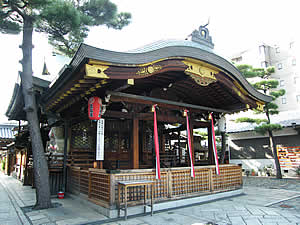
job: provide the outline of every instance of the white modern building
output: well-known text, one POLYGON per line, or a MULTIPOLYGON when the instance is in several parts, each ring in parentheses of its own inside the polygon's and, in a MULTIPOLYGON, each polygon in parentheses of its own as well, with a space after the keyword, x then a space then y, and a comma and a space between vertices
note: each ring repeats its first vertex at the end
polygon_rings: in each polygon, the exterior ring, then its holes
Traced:
MULTIPOLYGON (((285 129, 274 133, 276 145, 279 146, 296 148, 299 152, 300 144, 300 66, 300 45, 293 41, 282 45, 276 45, 272 46, 265 44, 261 44, 230 57, 232 61, 237 64, 246 64, 251 65, 255 68, 265 68, 271 66, 275 67, 275 73, 271 74, 271 79, 276 79, 279 83, 278 89, 285 89, 285 95, 277 99, 276 103, 279 107, 280 115, 271 116, 271 122, 281 124, 285 129)), ((244 171, 251 171, 253 170, 258 171, 266 167, 274 166, 274 161, 272 153, 269 148, 269 141, 267 135, 262 136, 254 131, 255 124, 239 123, 235 123, 234 120, 240 117, 253 117, 252 112, 243 112, 245 113, 231 115, 227 117, 227 132, 229 135, 228 141, 230 152, 230 162, 240 164, 242 164, 244 171)), ((292 166, 282 166, 283 174, 290 175, 294 167, 300 164, 300 154, 292 166)), ((263 115, 258 116, 263 118, 263 115)))
POLYGON ((247 64, 251 65, 256 68, 265 68, 271 66, 275 66, 275 73, 271 74, 271 78, 279 81, 279 89, 285 89, 286 94, 278 99, 276 103, 277 103, 281 112, 286 111, 300 111, 300 46, 294 41, 282 46, 276 46, 278 45, 271 46, 264 44, 258 45, 255 47, 241 52, 230 57, 232 61, 238 64, 247 64), (298 63, 296 62, 298 57, 298 63))

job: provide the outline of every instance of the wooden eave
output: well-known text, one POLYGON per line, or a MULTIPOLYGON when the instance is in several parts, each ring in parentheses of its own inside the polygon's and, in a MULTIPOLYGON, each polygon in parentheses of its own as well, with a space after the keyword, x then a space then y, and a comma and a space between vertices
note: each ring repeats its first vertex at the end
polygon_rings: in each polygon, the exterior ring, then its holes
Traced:
MULTIPOLYGON (((8 118, 10 120, 26 120, 26 114, 24 110, 24 100, 22 91, 22 87, 21 85, 16 83, 14 89, 11 99, 5 114, 8 118)), ((33 88, 36 93, 41 93, 45 91, 48 87, 50 83, 51 82, 35 77, 33 77, 33 88)))
POLYGON ((168 47, 151 52, 141 53, 118 53, 95 48, 83 44, 76 53, 67 70, 63 71, 61 76, 47 92, 43 97, 46 111, 61 112, 68 109, 74 104, 80 102, 84 102, 91 96, 97 95, 103 98, 111 91, 140 96, 150 97, 172 101, 182 102, 186 104, 202 106, 204 111, 234 112, 248 109, 249 108, 260 108, 266 102, 271 101, 271 97, 264 95, 257 91, 246 81, 235 67, 224 59, 212 53, 199 49, 188 47, 168 47), (198 79, 200 77, 212 81, 209 85, 202 85, 198 79))

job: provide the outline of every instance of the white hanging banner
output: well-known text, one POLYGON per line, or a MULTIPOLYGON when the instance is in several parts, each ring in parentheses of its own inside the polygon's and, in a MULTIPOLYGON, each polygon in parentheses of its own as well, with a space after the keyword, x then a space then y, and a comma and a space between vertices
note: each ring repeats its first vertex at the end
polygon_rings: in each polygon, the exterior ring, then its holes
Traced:
POLYGON ((101 119, 97 121, 97 130, 96 147, 96 160, 104 160, 104 129, 105 121, 102 117, 101 119))

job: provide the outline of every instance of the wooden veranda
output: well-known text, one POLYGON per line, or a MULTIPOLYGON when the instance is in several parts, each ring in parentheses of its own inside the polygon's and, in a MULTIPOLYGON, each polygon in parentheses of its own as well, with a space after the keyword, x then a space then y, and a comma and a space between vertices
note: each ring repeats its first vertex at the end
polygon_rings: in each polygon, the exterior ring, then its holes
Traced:
MULTIPOLYGON (((109 174, 107 170, 99 169, 86 169, 72 166, 68 167, 68 188, 67 190, 73 194, 82 196, 98 205, 108 208, 113 208, 115 207, 118 195, 118 181, 137 180, 151 180, 155 181, 154 190, 154 198, 156 202, 167 200, 172 200, 221 192, 226 191, 230 191, 238 189, 242 187, 242 176, 241 167, 237 165, 220 165, 221 175, 217 176, 215 170, 215 166, 195 166, 195 178, 191 178, 190 173, 190 168, 184 167, 162 169, 160 181, 155 179, 155 170, 151 169, 125 170, 120 170, 109 174)), ((129 193, 129 201, 138 202, 142 200, 143 194, 141 188, 134 188, 129 193)), ((147 193, 149 195, 149 189, 147 193)))

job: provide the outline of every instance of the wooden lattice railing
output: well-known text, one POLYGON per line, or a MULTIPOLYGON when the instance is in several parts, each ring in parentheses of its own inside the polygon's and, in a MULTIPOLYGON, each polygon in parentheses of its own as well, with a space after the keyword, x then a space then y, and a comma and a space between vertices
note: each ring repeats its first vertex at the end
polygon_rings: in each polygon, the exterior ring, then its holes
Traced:
POLYGON ((99 170, 90 169, 89 174, 89 186, 88 190, 89 190, 88 196, 90 200, 91 200, 95 203, 104 206, 108 206, 110 205, 111 191, 111 177, 109 173, 108 175, 105 171, 99 170))
MULTIPOLYGON (((155 170, 150 169, 128 170, 122 170, 117 173, 113 174, 106 173, 106 170, 94 169, 85 170, 78 167, 69 167, 68 174, 68 191, 74 194, 80 194, 85 196, 91 201, 99 205, 109 208, 115 205, 118 195, 118 181, 139 180, 151 180, 155 181, 154 190, 154 197, 155 201, 159 201, 176 198, 183 198, 191 196, 197 196, 209 193, 219 192, 233 190, 241 188, 242 184, 242 171, 240 166, 232 165, 221 165, 220 168, 221 174, 217 176, 215 170, 215 166, 195 167, 195 178, 191 178, 190 173, 190 168, 180 168, 162 169, 160 181, 155 179, 155 170)), ((138 202, 142 200, 144 195, 142 187, 135 187, 128 190, 128 201, 133 202, 138 202)), ((150 196, 150 190, 147 190, 148 199, 150 196)), ((123 193, 121 193, 122 201, 124 197, 123 193)))
POLYGON ((68 177, 67 188, 68 192, 72 193, 73 194, 80 194, 80 174, 81 170, 80 167, 69 167, 68 170, 68 177))
MULTIPOLYGON (((117 200, 118 194, 118 181, 142 180, 150 180, 155 181, 154 188, 154 199, 166 199, 168 196, 168 173, 163 171, 161 173, 161 178, 160 180, 156 180, 156 176, 152 169, 143 169, 142 172, 137 172, 140 171, 136 169, 134 173, 123 173, 115 174, 114 177, 115 180, 114 184, 115 196, 115 200, 117 200)), ((141 187, 134 187, 136 188, 131 188, 128 192, 128 201, 138 201, 142 199, 143 199, 143 188, 141 187)), ((147 191, 148 198, 150 198, 150 190, 147 191)), ((123 194, 122 192, 121 198, 123 201, 123 194)))
POLYGON ((224 191, 229 190, 236 189, 240 187, 242 183, 242 180, 241 167, 236 165, 237 166, 233 165, 229 167, 221 167, 220 170, 220 175, 218 176, 216 175, 216 171, 214 170, 212 170, 212 180, 211 178, 212 183, 211 190, 214 191, 224 191))
POLYGON ((191 174, 190 169, 176 169, 171 172, 172 180, 172 188, 171 190, 172 196, 182 196, 192 194, 196 194, 200 192, 209 192, 210 190, 210 169, 205 167, 196 167, 195 170, 195 178, 191 178, 191 174))

